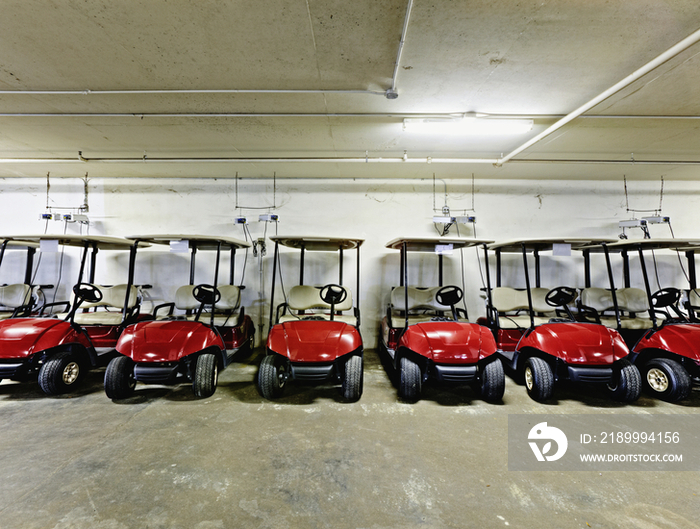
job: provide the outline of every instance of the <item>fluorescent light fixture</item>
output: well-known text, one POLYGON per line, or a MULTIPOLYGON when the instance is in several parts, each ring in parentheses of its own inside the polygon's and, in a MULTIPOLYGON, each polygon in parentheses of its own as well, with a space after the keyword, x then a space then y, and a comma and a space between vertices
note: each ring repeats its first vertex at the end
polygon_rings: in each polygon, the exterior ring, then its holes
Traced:
POLYGON ((404 131, 428 134, 457 135, 514 135, 526 133, 532 129, 533 119, 514 119, 481 117, 476 115, 467 114, 458 116, 422 118, 406 118, 403 122, 404 131))

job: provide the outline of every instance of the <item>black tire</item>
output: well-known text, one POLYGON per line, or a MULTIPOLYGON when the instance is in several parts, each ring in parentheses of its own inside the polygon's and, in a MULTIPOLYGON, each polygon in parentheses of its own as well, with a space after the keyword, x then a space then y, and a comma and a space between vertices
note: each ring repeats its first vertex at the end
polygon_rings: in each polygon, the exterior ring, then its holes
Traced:
POLYGON ((218 377, 218 369, 216 357, 213 353, 203 353, 196 359, 195 370, 193 380, 193 390, 196 397, 201 398, 206 398, 212 396, 216 390, 218 377))
POLYGON ((505 390, 505 376, 503 367, 500 359, 495 359, 483 367, 480 374, 480 384, 478 388, 479 395, 487 402, 493 403, 502 401, 505 390))
POLYGON ((283 394, 286 383, 288 370, 286 362, 276 355, 266 355, 262 361, 258 373, 258 386, 263 397, 269 400, 277 398, 283 394))
POLYGON ((554 379, 552 370, 550 366, 545 360, 535 357, 530 357, 525 362, 523 374, 526 388, 529 396, 534 400, 540 402, 548 400, 552 397, 553 391, 554 379))
POLYGON ((45 361, 39 372, 38 382, 42 390, 48 395, 57 395, 65 393, 73 389, 78 383, 82 377, 82 366, 76 355, 69 351, 62 351, 55 354, 45 361))
POLYGON ((416 362, 406 357, 401 357, 400 361, 399 376, 399 382, 398 393, 400 398, 406 401, 413 402, 417 401, 420 397, 422 382, 422 375, 420 367, 416 362))
POLYGON ((136 383, 134 376, 134 362, 128 356, 119 355, 111 360, 106 369, 104 380, 104 387, 107 397, 113 400, 127 398, 133 395, 135 389, 136 383))
POLYGON ((608 386, 608 390, 614 399, 623 402, 634 402, 640 397, 642 385, 641 376, 637 367, 632 364, 629 360, 623 359, 614 365, 613 381, 608 386))
POLYGON ((363 388, 363 357, 358 355, 352 355, 345 360, 344 371, 344 375, 341 388, 343 397, 346 401, 354 402, 359 400, 362 394, 363 388))
POLYGON ((688 398, 692 390, 692 379, 684 367, 678 362, 672 359, 660 358, 656 358, 648 361, 642 368, 642 382, 645 390, 655 397, 665 401, 674 402, 688 398))

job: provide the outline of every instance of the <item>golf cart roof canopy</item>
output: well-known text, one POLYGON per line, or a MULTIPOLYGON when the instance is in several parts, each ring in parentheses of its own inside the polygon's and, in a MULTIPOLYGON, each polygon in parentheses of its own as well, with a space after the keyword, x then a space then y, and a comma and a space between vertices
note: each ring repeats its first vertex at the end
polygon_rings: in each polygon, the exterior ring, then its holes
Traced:
POLYGON ((127 238, 153 244, 169 245, 171 241, 188 241, 196 244, 197 250, 216 250, 220 242, 222 249, 231 249, 248 248, 252 246, 249 242, 234 238, 228 237, 201 235, 165 234, 160 235, 136 235, 130 236, 127 238))
MULTIPOLYGON (((611 251, 620 252, 624 251, 635 250, 641 247, 644 250, 653 250, 666 249, 686 251, 693 250, 700 250, 700 239, 659 238, 659 239, 618 240, 617 242, 607 244, 607 248, 611 251)), ((596 252, 602 252, 603 248, 601 244, 594 244, 582 248, 596 252)))
POLYGON ((304 249, 308 251, 337 251, 341 249, 346 250, 358 248, 364 241, 364 239, 350 238, 322 237, 282 236, 273 236, 269 238, 276 243, 292 248, 299 249, 304 249))
POLYGON ((421 238, 399 237, 387 243, 386 248, 401 250, 405 242, 408 251, 425 252, 429 252, 436 253, 436 246, 443 246, 452 245, 453 249, 457 249, 492 243, 492 240, 473 239, 454 237, 427 237, 421 238))
POLYGON ((42 240, 47 241, 58 241, 59 244, 67 246, 83 247, 87 243, 94 245, 100 250, 127 250, 133 245, 134 241, 119 237, 113 237, 97 235, 59 234, 41 234, 39 235, 29 235, 15 236, 9 237, 15 241, 21 241, 39 244, 42 240))
POLYGON ((613 243, 619 239, 608 238, 582 237, 555 237, 553 238, 541 238, 517 239, 494 243, 489 245, 487 249, 494 250, 499 250, 502 252, 522 252, 523 244, 527 251, 545 251, 552 250, 554 244, 570 244, 573 249, 581 249, 586 246, 595 245, 603 243, 613 243))

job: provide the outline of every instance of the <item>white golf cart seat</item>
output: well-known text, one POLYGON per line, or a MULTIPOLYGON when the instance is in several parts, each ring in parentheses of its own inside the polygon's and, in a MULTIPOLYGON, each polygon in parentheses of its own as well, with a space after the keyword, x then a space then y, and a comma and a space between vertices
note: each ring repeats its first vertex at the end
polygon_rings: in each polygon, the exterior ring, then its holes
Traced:
MULTIPOLYGON (((80 325, 118 325, 122 323, 123 319, 123 310, 127 289, 127 284, 119 284, 109 287, 94 285, 99 289, 102 294, 102 299, 98 302, 82 302, 73 320, 80 325), (83 312, 83 309, 96 309, 95 311, 83 312)), ((137 305, 139 296, 137 287, 131 285, 130 290, 128 307, 129 311, 137 305)), ((71 303, 75 303, 75 297, 73 294, 71 298, 71 303)), ((58 316, 65 317, 66 313, 58 316)))
MULTIPOLYGON (((229 326, 233 327, 237 324, 240 305, 240 287, 233 285, 219 285, 217 288, 221 295, 220 299, 216 304, 214 320, 214 325, 220 327, 229 326)), ((195 285, 185 285, 177 288, 175 299, 175 308, 187 311, 195 311, 195 313, 187 315, 187 319, 193 321, 196 317, 196 312, 199 308, 200 302, 194 297, 193 292, 195 285)), ((200 316, 199 321, 206 324, 211 322, 211 311, 203 311, 200 316)))
MULTIPOLYGON (((306 317, 321 317, 326 320, 330 320, 330 313, 331 305, 322 300, 320 296, 322 286, 302 285, 298 285, 291 288, 288 294, 287 301, 287 312, 280 317, 279 323, 302 320, 306 317)), ((341 321, 350 325, 357 326, 357 319, 353 311, 353 305, 352 292, 346 287, 342 287, 347 294, 345 300, 335 305, 334 310, 342 313, 334 315, 334 321, 341 321), (347 314, 341 314, 344 312, 350 312, 347 314)))
POLYGON ((687 301, 690 306, 697 312, 697 308, 700 307, 700 294, 697 289, 692 289, 688 291, 687 297, 687 301))
POLYGON ((32 290, 30 286, 26 284, 12 284, 0 287, 0 320, 6 319, 12 316, 15 309, 28 305, 30 303, 32 290))
MULTIPOLYGON (((493 308, 498 311, 499 328, 508 329, 529 328, 531 324, 527 290, 518 290, 508 287, 497 287, 492 290, 491 297, 493 308)), ((534 322, 537 326, 548 322, 552 318, 557 316, 553 307, 546 303, 545 298, 550 289, 538 287, 531 289, 532 302, 534 313, 534 322)))
POLYGON ((405 316, 403 313, 408 309, 408 319, 409 325, 429 321, 433 318, 447 312, 447 317, 451 316, 450 307, 445 306, 438 303, 435 294, 443 287, 394 287, 391 292, 390 302, 391 312, 391 323, 393 328, 403 328, 405 325, 405 316), (406 308, 406 292, 408 295, 408 305, 406 308))
MULTIPOLYGON (((616 290, 616 296, 621 315, 621 328, 626 329, 648 329, 653 327, 652 319, 648 316, 649 306, 646 292, 638 288, 621 288, 616 290), (640 313, 647 313, 642 317, 640 313)), ((614 305, 611 291, 603 288, 584 288, 581 292, 581 304, 594 309, 598 312, 602 324, 611 328, 617 328, 617 321, 614 315, 614 305), (602 315, 606 311, 613 311, 613 315, 602 315)))

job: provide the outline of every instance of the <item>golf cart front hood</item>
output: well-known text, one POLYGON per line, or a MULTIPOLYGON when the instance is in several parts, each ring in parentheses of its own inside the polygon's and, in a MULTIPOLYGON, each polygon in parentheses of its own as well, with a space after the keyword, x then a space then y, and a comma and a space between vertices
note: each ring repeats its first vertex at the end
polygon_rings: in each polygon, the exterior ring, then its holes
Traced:
POLYGON ((496 345, 492 334, 487 328, 476 324, 450 321, 436 321, 419 323, 409 326, 401 336, 398 347, 404 347, 414 352, 441 364, 472 364, 496 352, 496 345))
POLYGON ((647 333, 634 348, 634 351, 638 353, 645 349, 658 349, 674 353, 691 359, 696 361, 700 361, 700 325, 696 324, 668 324, 663 326, 655 332, 647 333))
POLYGON ((209 327, 200 322, 179 320, 173 321, 165 320, 161 321, 148 321, 135 324, 126 328, 120 337, 116 347, 119 353, 128 356, 136 362, 175 362, 189 355, 203 350, 212 346, 222 349, 223 343, 219 335, 209 327))
POLYGON ((358 330, 351 325, 338 321, 326 321, 302 320, 282 323, 274 326, 268 335, 267 348, 272 351, 289 358, 293 362, 331 362, 338 358, 362 347, 362 340, 358 330))
POLYGON ((533 348, 559 358, 568 364, 595 365, 609 365, 629 355, 629 350, 617 331, 598 324, 565 322, 563 323, 550 323, 539 325, 531 332, 523 336, 518 345, 518 349, 533 348))
POLYGON ((68 343, 80 343, 86 347, 90 345, 84 334, 78 332, 66 321, 53 318, 16 318, 0 321, 0 358, 4 359, 23 358, 44 350, 68 343))

